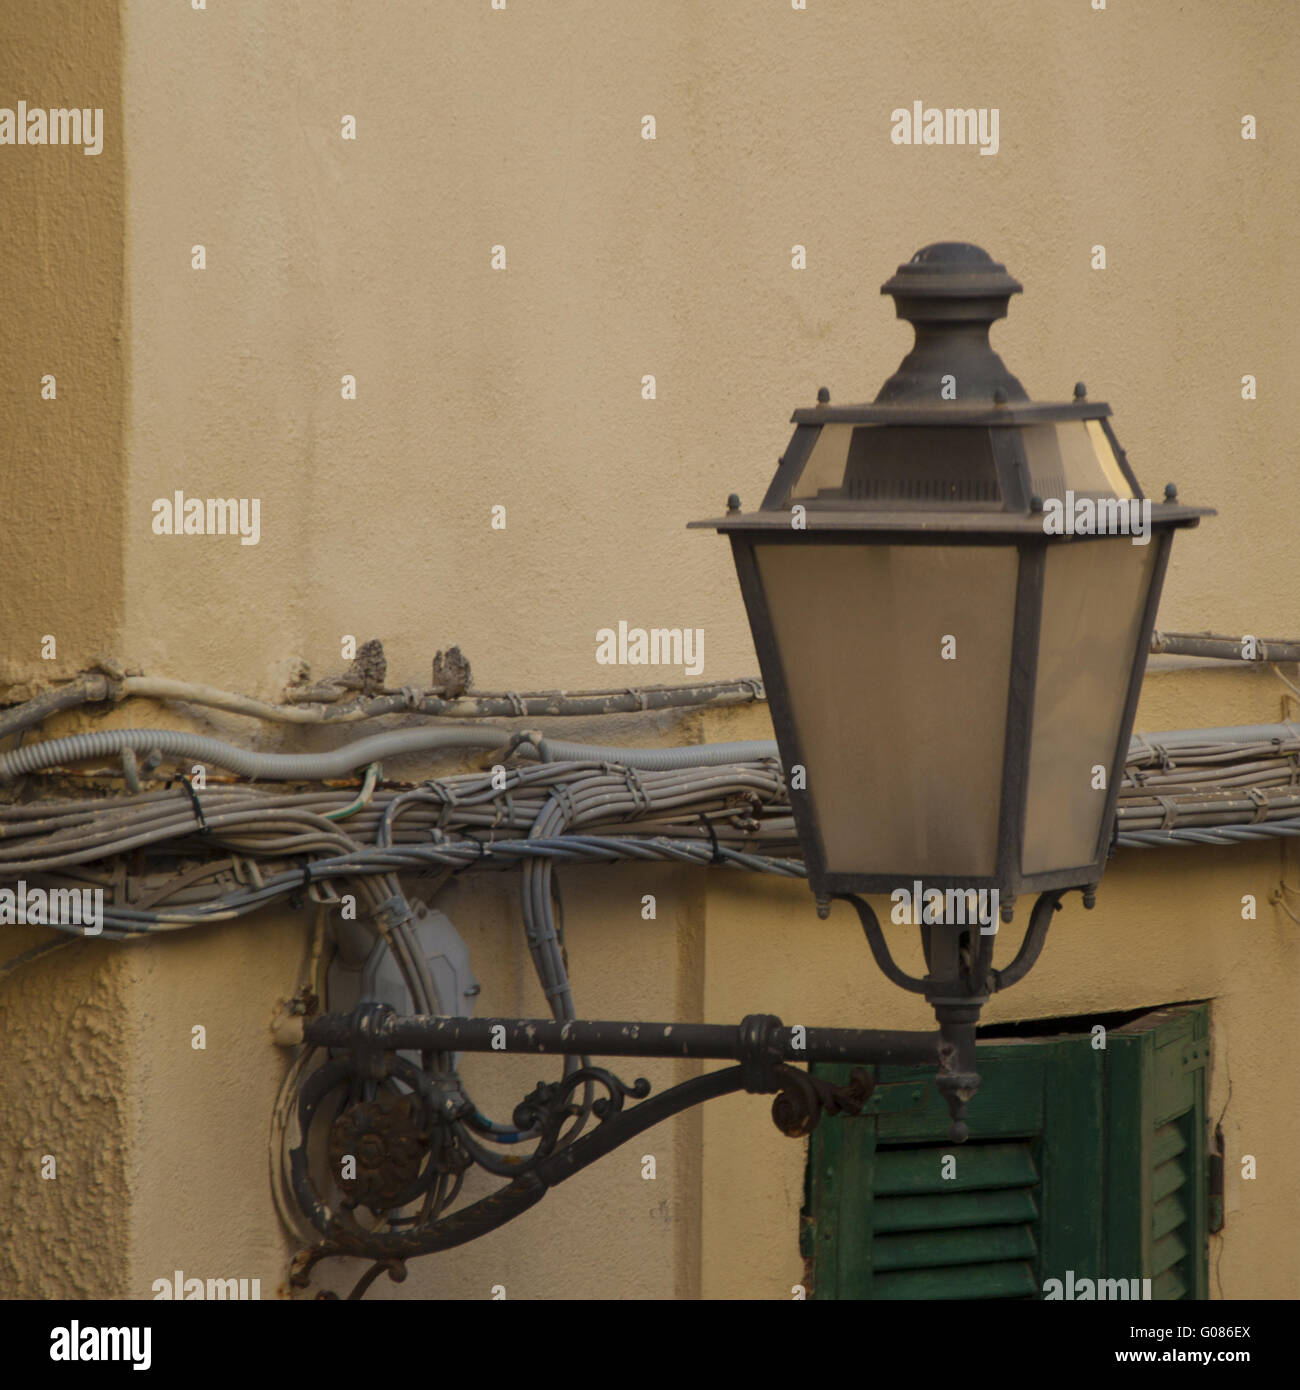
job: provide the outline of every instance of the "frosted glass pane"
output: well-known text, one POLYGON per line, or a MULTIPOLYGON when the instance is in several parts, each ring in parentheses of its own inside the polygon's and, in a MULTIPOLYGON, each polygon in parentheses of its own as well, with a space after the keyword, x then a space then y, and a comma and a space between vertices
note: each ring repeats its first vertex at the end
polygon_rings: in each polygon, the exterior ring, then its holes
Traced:
POLYGON ((1124 536, 1049 546, 1044 579, 1044 599, 1036 681, 1022 870, 1026 874, 1087 865, 1095 858, 1107 791, 1093 788, 1094 766, 1103 765, 1109 782, 1139 631, 1161 538, 1139 546, 1124 536))
POLYGON ((1112 450, 1099 424, 1093 421, 1070 421, 1057 424, 1027 426, 1021 431, 1033 492, 1042 498, 1064 499, 1068 490, 1079 496, 1103 496, 1132 497, 1132 490, 1120 471, 1112 450))
POLYGON ((1012 546, 842 545, 757 545, 755 552, 806 762, 807 790, 819 821, 828 871, 834 872, 990 875, 995 872, 1018 553, 1012 546), (944 658, 945 638, 953 638, 954 659, 944 658))
POLYGON ((815 498, 821 490, 838 490, 842 485, 854 427, 848 424, 829 424, 822 427, 800 474, 791 491, 791 500, 815 498))

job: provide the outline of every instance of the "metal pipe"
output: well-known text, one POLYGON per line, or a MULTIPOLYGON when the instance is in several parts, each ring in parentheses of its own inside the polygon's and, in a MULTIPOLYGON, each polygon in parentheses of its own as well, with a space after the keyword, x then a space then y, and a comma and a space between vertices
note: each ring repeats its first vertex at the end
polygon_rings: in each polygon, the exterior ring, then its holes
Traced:
MULTIPOLYGON (((536 1019, 473 1019, 420 1015, 405 1017, 389 1016, 363 1039, 388 1050, 491 1052, 739 1060, 748 1056, 742 1025, 608 1021, 557 1021, 536 1019)), ((767 1035, 774 1055, 786 1061, 907 1064, 937 1064, 939 1033, 786 1026, 778 1023, 767 1035)), ((307 1045, 335 1047, 354 1046, 363 1037, 352 1014, 335 1013, 307 1019, 302 1034, 307 1045)))
POLYGON ((1257 663, 1280 662, 1300 662, 1300 642, 1253 638, 1257 655, 1251 659, 1242 655, 1245 638, 1206 634, 1163 633, 1154 631, 1149 649, 1152 654, 1163 654, 1206 657, 1257 663))

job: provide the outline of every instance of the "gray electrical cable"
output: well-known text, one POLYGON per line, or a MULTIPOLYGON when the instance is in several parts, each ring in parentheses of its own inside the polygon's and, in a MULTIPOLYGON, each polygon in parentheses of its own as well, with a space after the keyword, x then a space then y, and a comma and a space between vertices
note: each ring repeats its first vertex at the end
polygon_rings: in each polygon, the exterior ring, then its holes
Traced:
POLYGON ((655 748, 634 748, 584 744, 541 738, 534 743, 530 740, 520 742, 517 751, 525 755, 533 747, 543 762, 581 762, 618 764, 642 770, 663 770, 746 762, 779 757, 775 741, 761 740, 655 748))
POLYGON ((100 674, 85 674, 67 685, 47 691, 20 705, 0 713, 0 738, 28 729, 42 722, 52 714, 110 698, 114 688, 107 676, 100 674))
POLYGON ((1171 749, 1225 744, 1235 747, 1242 744, 1256 743, 1268 745, 1276 741, 1300 743, 1300 724, 1288 722, 1273 724, 1188 729, 1149 733, 1135 732, 1130 743, 1130 756, 1150 751, 1150 744, 1171 749))

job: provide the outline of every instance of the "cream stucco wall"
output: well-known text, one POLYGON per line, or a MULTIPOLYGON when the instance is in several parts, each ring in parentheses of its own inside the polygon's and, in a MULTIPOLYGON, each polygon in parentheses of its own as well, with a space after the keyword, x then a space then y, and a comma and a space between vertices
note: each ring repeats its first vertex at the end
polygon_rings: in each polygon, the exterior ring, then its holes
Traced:
MULTIPOLYGON (((110 654, 131 667, 276 697, 297 660, 335 672, 343 635, 384 639, 391 683, 426 683, 433 650, 459 641, 485 690, 677 679, 672 668, 612 673, 594 661, 596 629, 618 623, 703 628, 706 679, 753 673, 756 666, 725 543, 682 525, 765 488, 795 405, 871 398, 910 341, 878 285, 921 244, 950 237, 981 243, 1025 285, 993 342, 1034 398, 1066 398, 1078 378, 1115 408, 1117 432, 1150 492, 1169 478, 1221 516, 1178 541, 1159 621, 1162 628, 1300 636, 1292 530, 1300 479, 1288 461, 1296 434, 1297 132, 1290 108, 1300 35, 1290 4, 1045 5, 1030 1, 765 4, 440 4, 387 0, 381 21, 340 0, 210 0, 205 11, 147 0, 3 8, 4 91, 106 107, 105 154, 1 149, 4 467, 10 576, 0 592, 0 675, 31 683, 110 654), (914 102, 1000 109, 1000 152, 892 145, 889 113, 914 102), (154 536, 151 503, 174 493, 261 499, 261 541, 154 536), (38 400, 39 362, 60 361, 58 412, 38 400), (56 672, 33 645, 46 630, 62 634, 56 672)), ((145 1295, 172 1269, 282 1280, 287 1251, 266 1186, 265 1123, 285 1062, 265 1031, 277 1001, 298 985, 308 923, 282 912, 129 947, 80 944, 0 983, 0 1022, 24 1069, 0 1068, 10 1164, 51 1128, 102 1175, 76 1198, 23 1178, 12 1219, 44 1234, 0 1263, 0 1292, 145 1295), (72 1220, 96 1220, 110 1235, 94 1257, 69 1256, 72 1220), (210 1032, 206 1054, 188 1046, 196 1022, 210 1032)), ((1067 909, 1034 976, 989 1009, 992 1020, 1214 998, 1213 1098, 1230 1150, 1258 1155, 1261 1179, 1233 1188, 1212 1276, 1229 1297, 1297 1295, 1295 1127, 1273 1080, 1300 1002, 1294 924, 1271 907, 1246 926, 1232 904, 1273 891, 1283 852, 1271 849, 1125 855, 1109 873, 1093 915, 1067 909)), ((565 1185, 517 1223, 370 1296, 558 1297, 786 1297, 801 1268, 796 1243, 802 1147, 778 1136, 762 1100, 734 1096, 678 1121, 565 1185), (641 1153, 659 1156, 656 1184, 640 1180, 641 1153)), ((564 875, 572 968, 581 1013, 733 1021, 754 1010, 817 1023, 925 1027, 914 1002, 883 984, 842 911, 819 923, 800 884, 628 867, 564 875), (657 922, 639 918, 645 891, 661 896, 657 922)), ((486 1012, 543 1012, 523 956, 513 884, 466 877, 449 909, 472 946, 486 1012)), ((1139 723, 1151 728, 1276 719, 1282 687, 1268 675, 1177 666, 1149 677, 1139 723)), ((582 732, 617 743, 766 734, 764 710, 693 720, 621 718, 582 732)), ((501 1106, 537 1077, 527 1065, 470 1062, 470 1079, 501 1106)), ((248 720, 212 716, 195 726, 265 747, 279 737, 248 720)), ((190 722, 185 711, 129 706, 108 716, 117 725, 190 722)), ((293 731, 282 746, 308 749, 340 738, 293 731)), ((647 1064, 657 1088, 681 1073, 647 1064)))

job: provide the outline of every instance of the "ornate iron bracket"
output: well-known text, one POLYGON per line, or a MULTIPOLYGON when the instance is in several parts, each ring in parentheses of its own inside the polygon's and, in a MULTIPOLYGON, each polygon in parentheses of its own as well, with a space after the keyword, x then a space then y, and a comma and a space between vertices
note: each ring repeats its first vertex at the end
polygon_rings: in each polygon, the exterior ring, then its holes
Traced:
POLYGON ((967 1138, 966 1106, 979 1087, 974 1034, 981 1007, 990 995, 1023 978, 1038 958, 1064 890, 1039 896, 1015 959, 1002 971, 992 969, 993 936, 938 924, 921 927, 927 976, 911 977, 892 959, 875 913, 864 899, 843 895, 855 908, 873 956, 888 980, 929 1000, 939 1022, 938 1033, 791 1027, 772 1015, 749 1015, 739 1026, 425 1016, 399 1017, 387 1006, 366 1002, 351 1014, 327 1014, 304 1022, 305 1043, 343 1051, 307 1078, 298 1093, 298 1145, 289 1152, 290 1179, 299 1206, 322 1239, 295 1259, 290 1283, 305 1287, 315 1262, 332 1255, 366 1256, 377 1262, 357 1287, 360 1292, 382 1271, 401 1279, 406 1260, 472 1241, 521 1215, 558 1184, 654 1125, 696 1104, 732 1092, 775 1093, 771 1115, 782 1132, 794 1138, 811 1134, 823 1113, 860 1115, 876 1084, 866 1066, 937 1064, 936 1084, 948 1103, 953 1141, 967 1138), (511 1159, 488 1150, 483 1124, 453 1073, 432 1076, 396 1055, 403 1050, 445 1056, 457 1052, 530 1052, 570 1058, 563 1080, 539 1083, 515 1108, 514 1124, 537 1144, 525 1158, 511 1159), (591 1056, 726 1059, 737 1064, 694 1078, 653 1096, 644 1077, 630 1084, 586 1060, 591 1056), (308 1159, 308 1138, 327 1097, 343 1091, 344 1103, 331 1123, 331 1166, 350 1156, 357 1170, 336 1179, 344 1197, 332 1207, 316 1188, 308 1159), (435 1183, 476 1163, 511 1179, 505 1187, 466 1207, 441 1217, 430 1203, 435 1183), (353 1212, 361 1204, 383 1217, 423 1197, 428 1217, 401 1218, 377 1230, 360 1224, 353 1212), (833 1086, 793 1062, 858 1063, 847 1086, 833 1086), (598 1121, 593 1131, 581 1134, 586 1111, 598 1121), (602 1088, 605 1096, 590 1102, 593 1087, 602 1088), (590 1103, 575 1103, 581 1087, 590 1103))
POLYGON ((302 1288, 316 1262, 330 1255, 362 1255, 378 1261, 366 1282, 386 1268, 394 1278, 405 1260, 463 1244, 501 1226, 539 1202, 547 1190, 662 1120, 701 1102, 732 1092, 775 1093, 772 1115, 780 1130, 793 1138, 812 1133, 822 1114, 860 1114, 875 1085, 865 1068, 855 1068, 849 1085, 839 1088, 790 1064, 793 1060, 935 1065, 942 1041, 937 1033, 787 1027, 774 1015, 751 1015, 740 1026, 399 1017, 384 1005, 364 1004, 352 1015, 324 1015, 304 1024, 306 1043, 350 1050, 310 1075, 298 1094, 298 1144, 289 1153, 291 1181, 299 1206, 323 1239, 295 1260, 290 1282, 302 1288), (514 1123, 537 1134, 537 1146, 527 1158, 508 1166, 513 1181, 488 1197, 419 1228, 367 1230, 353 1216, 354 1206, 416 1200, 447 1166, 476 1161, 483 1149, 463 1120, 470 1106, 453 1082, 440 1086, 396 1054, 402 1050, 442 1053, 457 1051, 527 1051, 552 1054, 731 1059, 739 1064, 686 1081, 652 1097, 644 1077, 629 1085, 602 1067, 580 1066, 558 1082, 542 1082, 515 1108, 514 1123), (351 1095, 363 1079, 381 1088, 381 1098, 356 1099, 333 1121, 331 1159, 340 1159, 348 1143, 365 1147, 365 1163, 335 1210, 318 1191, 309 1168, 308 1137, 327 1096, 342 1090, 351 1095), (563 1130, 579 1086, 600 1085, 607 1094, 592 1105, 596 1130, 567 1142, 563 1130), (411 1163, 411 1144, 421 1135, 433 1136, 423 1169, 411 1163), (396 1080, 410 1087, 408 1094, 385 1089, 396 1080), (641 1103, 624 1109, 626 1097, 641 1103))

